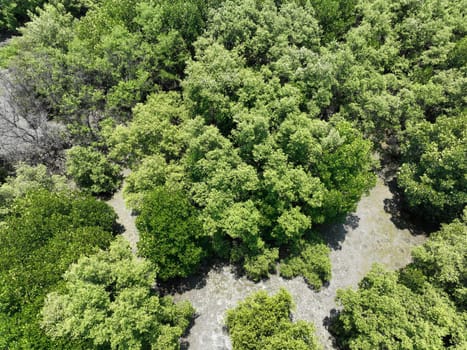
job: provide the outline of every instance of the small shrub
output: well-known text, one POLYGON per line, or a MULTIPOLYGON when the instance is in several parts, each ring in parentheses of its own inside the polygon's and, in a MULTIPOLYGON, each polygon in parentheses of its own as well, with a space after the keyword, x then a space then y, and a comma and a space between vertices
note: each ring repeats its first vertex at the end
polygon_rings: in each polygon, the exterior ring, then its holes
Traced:
POLYGON ((159 267, 158 278, 164 280, 176 277, 186 277, 194 271, 205 254, 200 242, 202 232, 202 224, 198 217, 196 209, 191 205, 185 195, 180 191, 171 190, 165 187, 158 187, 146 196, 142 204, 141 213, 137 219, 136 224, 141 236, 138 246, 140 254, 151 261, 159 267))
POLYGON ((89 147, 76 146, 67 151, 67 172, 75 181, 80 188, 87 190, 93 194, 108 194, 114 192, 120 186, 122 178, 121 175, 121 170, 119 166, 111 162, 101 153, 89 147))
POLYGON ((253 256, 247 256, 245 259, 244 267, 247 277, 254 281, 258 281, 262 278, 268 277, 269 273, 275 271, 275 264, 279 257, 279 252, 277 248, 263 250, 265 251, 260 254, 253 256))
POLYGON ((309 285, 316 289, 320 289, 324 282, 329 281, 331 277, 331 265, 329 257, 329 249, 323 242, 307 242, 303 241, 297 246, 301 246, 301 250, 280 262, 280 275, 286 278, 292 278, 298 276, 303 276, 309 285))
POLYGON ((314 332, 314 328, 312 324, 304 321, 300 321, 293 323, 291 320, 291 312, 294 307, 292 297, 285 289, 281 289, 276 295, 270 296, 264 291, 260 291, 249 296, 235 308, 227 311, 226 324, 228 328, 234 350, 266 350, 305 349, 314 350, 318 349, 318 345, 314 332))

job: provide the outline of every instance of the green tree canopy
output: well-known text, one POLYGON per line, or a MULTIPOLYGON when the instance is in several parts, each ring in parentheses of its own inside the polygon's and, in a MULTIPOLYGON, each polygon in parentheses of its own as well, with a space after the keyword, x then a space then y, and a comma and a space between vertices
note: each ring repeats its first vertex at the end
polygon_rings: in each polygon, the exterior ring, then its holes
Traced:
POLYGON ((202 225, 195 208, 189 202, 184 193, 164 187, 158 187, 144 198, 140 214, 137 218, 136 224, 140 234, 140 239, 138 243, 138 253, 152 262, 158 267, 158 278, 162 280, 177 277, 186 277, 193 273, 205 254, 200 244, 200 238, 203 234, 202 225))
POLYGON ((294 307, 292 299, 290 295, 285 289, 281 289, 276 295, 270 296, 264 291, 260 291, 251 295, 244 300, 235 308, 227 311, 226 322, 234 350, 258 350, 262 349, 273 350, 304 350, 306 349, 313 350, 320 349, 314 333, 314 328, 312 324, 304 321, 291 322, 291 312, 294 307))
POLYGON ((467 142, 467 115, 463 114, 456 117, 439 117, 435 123, 423 122, 412 125, 406 130, 404 142, 402 146, 403 163, 400 169, 398 177, 398 184, 404 191, 405 197, 411 210, 416 214, 424 217, 424 220, 437 224, 441 222, 448 222, 455 218, 460 216, 467 202, 467 142))
POLYGON ((466 335, 465 316, 457 312, 453 304, 444 294, 440 293, 428 283, 422 281, 422 289, 418 291, 412 290, 398 281, 398 273, 384 271, 381 266, 376 266, 360 283, 357 292, 351 289, 338 291, 337 297, 343 308, 333 329, 337 337, 339 345, 345 348, 356 349, 398 348, 409 349, 443 349, 448 348, 457 349, 465 347, 467 343, 466 335))
POLYGON ((9 176, 5 179, 5 183, 1 184, 0 189, 0 218, 4 217, 9 211, 15 199, 25 196, 28 192, 41 189, 45 189, 52 192, 57 191, 64 191, 68 189, 68 186, 65 177, 58 175, 52 175, 48 173, 47 169, 44 165, 30 166, 24 163, 17 164, 15 171, 15 176, 9 176))
POLYGON ((153 91, 179 89, 179 83, 184 74, 185 62, 190 56, 194 40, 204 29, 210 2, 195 0, 191 1, 113 0, 80 1, 83 11, 71 11, 75 6, 68 2, 56 1, 44 5, 20 31, 22 35, 14 40, 17 55, 8 59, 9 67, 19 75, 22 84, 30 89, 43 103, 52 118, 66 123, 76 143, 88 143, 99 138, 100 127, 98 123, 106 117, 110 117, 121 122, 130 119, 132 106, 144 100, 153 91))
MULTIPOLYGON (((48 0, 22 0, 18 1, 4 0, 0 0, 0 32, 7 31, 13 32, 17 30, 20 25, 33 18, 34 18, 34 14, 41 6, 46 4, 48 0)), ((66 0, 61 2, 70 6, 70 8, 74 5, 84 5, 85 0, 66 0)))
POLYGON ((315 10, 315 15, 318 20, 323 32, 323 41, 328 42, 332 40, 340 40, 344 35, 357 20, 357 11, 356 6, 359 2, 355 0, 310 0, 311 4, 315 10))
POLYGON ((314 238, 315 239, 301 240, 295 243, 295 247, 290 251, 290 255, 282 260, 280 266, 280 275, 286 278, 292 278, 298 276, 303 276, 308 284, 318 290, 326 282, 331 280, 331 263, 329 257, 330 249, 322 240, 314 238))
POLYGON ((227 137, 215 126, 207 124, 202 118, 188 118, 186 109, 176 107, 180 100, 162 96, 151 98, 149 103, 136 109, 135 121, 127 127, 117 127, 111 138, 113 153, 132 158, 130 163, 135 164, 134 173, 129 177, 125 192, 128 202, 140 210, 143 196, 156 187, 164 185, 184 191, 197 207, 203 227, 203 234, 211 238, 214 250, 218 254, 240 262, 249 256, 249 262, 244 265, 249 276, 256 279, 266 275, 277 256, 271 249, 298 242, 313 225, 335 220, 354 208, 362 193, 368 190, 374 182, 374 177, 371 173, 371 145, 347 122, 340 120, 329 122, 315 120, 304 114, 290 114, 276 129, 274 121, 255 109, 238 115, 238 124, 227 137))
MULTIPOLYGON (((51 344, 39 328, 37 314, 42 306, 45 294, 59 286, 62 273, 75 261, 83 254, 94 252, 99 248, 107 247, 112 237, 116 216, 110 207, 103 202, 71 192, 61 192, 51 193, 44 189, 38 189, 16 199, 12 206, 11 211, 0 229, 0 346, 16 349, 35 348, 61 348, 61 344, 51 344)), ((69 344, 63 348, 73 347, 69 344)))
POLYGON ((467 310, 467 226, 465 222, 456 220, 448 225, 443 225, 439 231, 432 234, 427 242, 423 245, 414 249, 412 254, 414 259, 413 266, 420 270, 430 283, 446 292, 461 310, 467 310))
POLYGON ((108 349, 179 349, 179 338, 188 326, 194 310, 188 302, 176 304, 168 297, 160 298, 151 289, 155 279, 155 273, 150 262, 133 256, 129 244, 120 236, 110 246, 109 251, 101 251, 94 255, 80 258, 77 263, 71 265, 64 275, 65 285, 63 291, 48 294, 42 312, 42 326, 52 338, 68 338, 89 341, 89 347, 108 349))
POLYGON ((102 153, 90 147, 76 146, 67 151, 67 161, 66 165, 68 174, 73 178, 76 183, 82 190, 87 191, 93 194, 108 194, 116 191, 121 183, 121 170, 119 166, 113 163, 102 153))
POLYGON ((205 235, 210 237, 214 253, 242 264, 248 276, 256 280, 266 276, 278 260, 278 248, 295 244, 315 225, 336 220, 355 208, 360 196, 375 184, 372 170, 371 143, 365 140, 353 125, 340 118, 317 118, 329 105, 331 84, 325 76, 333 69, 319 58, 319 28, 311 7, 303 6, 296 2, 277 4, 272 1, 227 1, 213 10, 206 33, 195 42, 195 58, 187 63, 186 76, 182 83, 183 95, 160 93, 148 98, 147 104, 136 106, 134 121, 126 126, 119 126, 109 135, 110 153, 122 159, 128 159, 134 171, 125 190, 128 201, 137 207, 142 194, 162 185, 182 189, 197 208, 205 235), (278 41, 271 40, 272 32, 278 35, 278 41))

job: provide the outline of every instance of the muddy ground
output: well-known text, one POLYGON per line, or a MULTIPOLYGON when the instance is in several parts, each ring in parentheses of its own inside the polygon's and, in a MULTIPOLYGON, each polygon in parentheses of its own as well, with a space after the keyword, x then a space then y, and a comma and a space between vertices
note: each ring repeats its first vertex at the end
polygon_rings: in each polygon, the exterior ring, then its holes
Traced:
POLYGON ((311 290, 301 277, 287 281, 275 274, 267 280, 257 283, 250 281, 243 277, 238 278, 229 266, 223 266, 211 269, 204 277, 200 278, 191 290, 173 294, 176 301, 189 300, 197 311, 197 317, 189 333, 184 340, 184 347, 193 350, 212 350, 231 349, 229 338, 224 326, 224 316, 227 309, 235 307, 237 303, 253 292, 263 289, 273 294, 283 287, 291 293, 296 304, 294 319, 301 319, 311 321, 315 324, 317 334, 325 349, 333 349, 332 339, 325 325, 327 321, 337 308, 335 298, 337 289, 346 288, 356 288, 360 280, 370 269, 373 263, 380 263, 393 270, 403 267, 411 260, 410 252, 413 247, 423 243, 426 238, 422 235, 414 236, 407 229, 398 229, 391 220, 391 215, 384 210, 393 196, 381 179, 366 197, 362 198, 355 213, 349 215, 345 223, 325 228, 329 246, 331 247, 332 278, 329 284, 318 292, 311 290))
MULTIPOLYGON (((296 305, 293 319, 301 319, 313 322, 318 336, 325 349, 334 349, 333 341, 326 327, 328 319, 338 308, 335 299, 337 289, 345 288, 355 288, 374 263, 380 263, 393 270, 401 268, 411 261, 411 248, 424 243, 425 235, 414 235, 406 229, 400 229, 394 223, 388 209, 391 205, 392 195, 388 186, 379 178, 376 186, 359 203, 356 211, 348 216, 345 223, 321 228, 331 249, 332 278, 329 284, 317 292, 309 288, 302 278, 286 280, 274 274, 267 280, 256 283, 236 275, 230 266, 221 266, 213 267, 200 276, 194 276, 187 285, 175 286, 177 290, 185 291, 172 293, 176 301, 189 300, 197 310, 197 316, 191 329, 183 341, 183 348, 193 350, 218 350, 231 349, 229 338, 224 326, 225 311, 236 306, 237 303, 255 291, 264 290, 274 294, 282 287, 286 288, 292 295, 296 305)), ((135 224, 135 218, 125 206, 121 189, 108 202, 115 210, 124 229, 123 235, 129 240, 135 252, 138 233, 135 224)))
MULTIPOLYGON (((127 209, 124 201, 123 194, 123 190, 124 186, 122 185, 120 189, 107 202, 115 211, 118 217, 117 221, 122 227, 123 231, 122 235, 129 241, 133 252, 136 253, 137 245, 139 238, 138 232, 135 223, 136 216, 132 214, 131 210, 127 209)), ((125 170, 122 175, 125 177, 129 174, 129 170, 125 170)))

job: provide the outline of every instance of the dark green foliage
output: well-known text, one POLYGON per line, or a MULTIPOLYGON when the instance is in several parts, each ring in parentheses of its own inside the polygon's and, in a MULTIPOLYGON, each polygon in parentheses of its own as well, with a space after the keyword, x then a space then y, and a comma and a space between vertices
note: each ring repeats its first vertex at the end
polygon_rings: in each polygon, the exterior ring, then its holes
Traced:
POLYGON ((397 273, 384 271, 381 267, 376 267, 360 282, 358 291, 350 290, 338 290, 338 299, 343 307, 336 322, 333 326, 333 331, 337 337, 339 345, 346 349, 376 349, 380 348, 389 349, 443 349, 447 348, 458 349, 467 346, 465 316, 457 312, 453 304, 444 294, 440 293, 430 284, 423 282, 421 290, 412 290, 399 282, 397 273))
POLYGON ((27 21, 28 17, 28 11, 34 10, 36 7, 41 5, 47 1, 45 0, 26 0, 18 1, 4 0, 0 0, 0 32, 5 31, 14 31, 18 25, 27 21))
POLYGON ((457 68, 461 68, 467 66, 467 36, 457 42, 454 47, 449 54, 448 61, 449 66, 457 68))
POLYGON ((59 0, 55 1, 39 0, 19 0, 15 1, 9 0, 0 0, 0 32, 15 32, 19 26, 31 19, 31 14, 36 13, 38 9, 49 2, 58 3, 63 4, 66 8, 69 11, 76 15, 82 14, 94 3, 100 2, 97 0, 59 0))
POLYGON ((8 177, 8 176, 12 171, 13 170, 11 166, 7 161, 0 157, 0 183, 2 186, 4 182, 5 182, 8 177))
POLYGON ((44 190, 38 190, 14 201, 10 215, 6 217, 4 225, 0 227, 0 295, 0 330, 0 345, 10 344, 12 349, 21 348, 36 348, 32 344, 38 343, 37 348, 48 348, 53 347, 38 327, 36 316, 42 305, 45 294, 59 285, 62 273, 66 270, 69 264, 77 260, 81 254, 94 252, 98 248, 106 248, 112 237, 112 230, 115 226, 116 215, 106 204, 89 197, 85 197, 72 193, 59 192, 54 194, 44 190))
POLYGON ((175 305, 170 297, 160 298, 151 291, 155 278, 155 273, 150 263, 133 255, 128 243, 122 236, 110 245, 109 251, 101 251, 92 256, 80 258, 77 263, 71 265, 64 275, 65 285, 62 292, 48 294, 41 313, 42 319, 41 324, 47 334, 56 339, 69 339, 88 342, 90 347, 98 349, 140 349, 175 350, 180 348, 179 338, 188 326, 195 309, 187 302, 175 305))
POLYGON ((138 244, 139 254, 148 259, 158 266, 158 279, 165 280, 176 277, 186 277, 192 273, 199 264, 205 253, 200 244, 203 231, 196 209, 190 204, 184 193, 164 187, 158 187, 144 198, 140 214, 137 219, 137 227, 141 235, 138 244))
MULTIPOLYGON (((68 189, 65 176, 53 175, 49 173, 44 165, 32 166, 22 163, 16 165, 16 169, 9 169, 16 176, 9 176, 5 178, 5 183, 0 185, 0 220, 9 213, 11 206, 16 199, 25 196, 28 192, 43 189, 53 192, 58 191, 64 191, 68 189)), ((4 172, 7 174, 7 164, 4 172)))
POLYGON ((162 0, 155 6, 149 1, 140 1, 140 14, 136 21, 140 24, 145 34, 150 38, 158 35, 161 33, 178 32, 185 43, 191 45, 203 31, 207 17, 208 7, 211 1, 203 1, 199 0, 189 1, 178 0, 174 1, 166 0, 162 0))
POLYGON ((226 322, 232 342, 233 350, 261 350, 265 349, 270 350, 314 350, 319 348, 314 335, 314 328, 311 324, 304 321, 291 322, 291 312, 294 306, 291 296, 285 289, 281 289, 276 295, 270 297, 266 292, 262 291, 256 293, 248 297, 235 308, 227 311, 226 322))
POLYGON ((340 40, 343 36, 357 20, 357 13, 356 6, 358 2, 357 0, 310 0, 311 4, 315 11, 317 19, 318 19, 323 31, 323 42, 329 42, 333 40, 340 40))
MULTIPOLYGON (((245 271, 246 276, 252 280, 257 282, 263 278, 267 278, 269 274, 275 272, 276 268, 276 263, 279 257, 279 251, 277 248, 265 249, 261 251, 257 256, 249 252, 244 253, 240 252, 239 257, 240 261, 243 257, 245 259, 243 267, 245 271)), ((235 256, 236 252, 234 248, 231 254, 231 258, 234 262, 236 260, 235 256)))
POLYGON ((331 280, 331 265, 329 257, 330 250, 324 242, 315 239, 310 242, 304 241, 298 241, 295 247, 288 257, 281 261, 280 268, 280 275, 286 278, 292 278, 298 276, 303 276, 308 284, 316 289, 320 289, 323 284, 331 280))
POLYGON ((455 218, 459 217, 467 202, 467 183, 465 175, 467 171, 467 145, 465 141, 467 137, 467 115, 462 115, 455 117, 439 117, 435 123, 424 122, 412 125, 406 130, 402 147, 403 163, 398 174, 398 184, 404 191, 404 195, 411 210, 417 215, 423 217, 426 221, 436 224, 443 222, 448 222, 455 218))

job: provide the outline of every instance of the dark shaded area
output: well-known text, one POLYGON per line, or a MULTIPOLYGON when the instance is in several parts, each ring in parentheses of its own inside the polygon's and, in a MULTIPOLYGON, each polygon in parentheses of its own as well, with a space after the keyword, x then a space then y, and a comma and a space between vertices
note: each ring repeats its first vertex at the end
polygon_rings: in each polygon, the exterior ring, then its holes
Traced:
POLYGON ((190 348, 190 344, 188 340, 188 336, 190 335, 191 330, 194 325, 196 320, 199 316, 199 314, 195 313, 195 315, 191 318, 190 323, 183 334, 180 339, 180 350, 187 350, 190 348))
POLYGON ((115 235, 123 234, 125 231, 126 230, 124 226, 121 224, 117 222, 116 222, 113 224, 112 231, 115 235))
POLYGON ((157 283, 156 290, 160 296, 179 294, 195 289, 201 289, 206 286, 206 282, 208 275, 209 271, 213 270, 216 271, 220 271, 227 263, 219 261, 211 262, 207 261, 200 266, 196 272, 189 276, 184 278, 175 278, 165 281, 158 281, 157 283))
POLYGON ((334 308, 330 310, 330 312, 329 316, 326 316, 323 321, 323 325, 327 328, 325 329, 329 329, 335 321, 338 316, 339 316, 339 311, 336 309, 334 308))
POLYGON ((411 234, 416 235, 435 232, 439 229, 439 225, 434 225, 429 218, 424 218, 416 215, 411 211, 406 202, 402 190, 397 185, 397 178, 393 177, 390 181, 385 181, 392 195, 392 199, 384 199, 384 210, 391 215, 390 219, 399 230, 407 229, 411 234))
MULTIPOLYGON (((116 189, 110 192, 94 194, 94 197, 106 202, 111 200, 116 192, 122 187, 120 183, 120 186, 116 189)), ((123 181, 123 176, 121 175, 118 176, 118 181, 123 181)), ((131 216, 135 216, 138 214, 132 212, 131 216)))
POLYGON ((336 325, 340 311, 334 308, 332 310, 331 308, 329 315, 324 318, 323 320, 323 324, 324 326, 329 332, 332 337, 332 342, 333 348, 338 349, 339 349, 338 342, 337 344, 337 339, 335 338, 335 334, 333 331, 333 329, 336 325))
POLYGON ((342 250, 342 244, 345 240, 347 233, 351 230, 355 230, 359 225, 360 218, 356 214, 351 213, 345 217, 345 220, 341 223, 335 224, 331 224, 323 225, 318 228, 318 231, 325 242, 331 249, 336 250, 342 250))
POLYGON ((13 37, 14 33, 10 31, 4 30, 0 30, 0 47, 4 45, 7 41, 13 37))
POLYGON ((7 177, 10 176, 14 175, 14 168, 11 163, 4 159, 0 156, 0 184, 4 183, 7 177))
POLYGON ((399 142, 394 136, 388 142, 389 146, 380 153, 380 160, 381 168, 378 174, 383 180, 388 187, 392 195, 392 199, 384 199, 384 210, 391 215, 390 219, 399 230, 407 229, 411 234, 416 235, 434 232, 440 228, 430 223, 430 220, 418 217, 409 208, 405 200, 403 192, 397 185, 397 176, 400 164, 401 164, 399 142))

